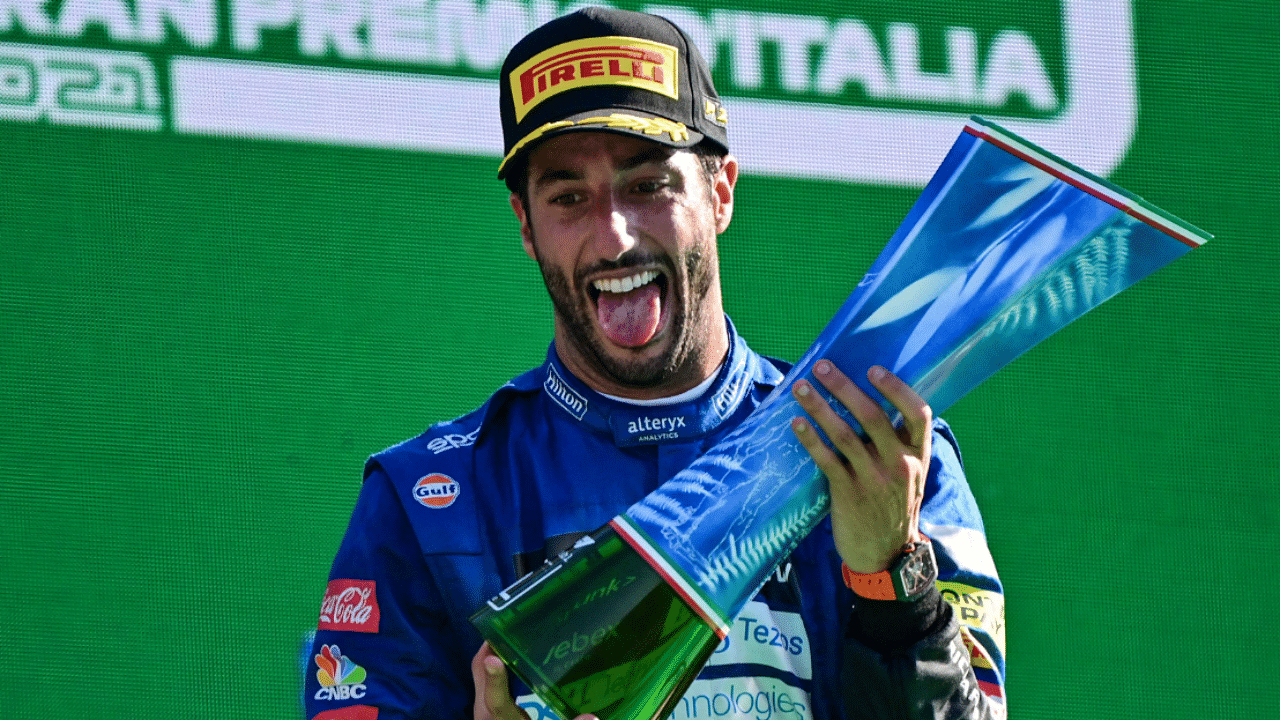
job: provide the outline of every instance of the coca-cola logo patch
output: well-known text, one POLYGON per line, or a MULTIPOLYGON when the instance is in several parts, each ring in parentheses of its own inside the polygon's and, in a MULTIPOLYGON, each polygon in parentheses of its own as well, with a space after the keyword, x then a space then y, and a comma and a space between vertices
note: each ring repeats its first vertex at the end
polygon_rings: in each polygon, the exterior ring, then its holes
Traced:
POLYGON ((376 595, 376 582, 350 579, 334 579, 329 582, 320 612, 319 629, 373 633, 378 632, 380 615, 376 595))

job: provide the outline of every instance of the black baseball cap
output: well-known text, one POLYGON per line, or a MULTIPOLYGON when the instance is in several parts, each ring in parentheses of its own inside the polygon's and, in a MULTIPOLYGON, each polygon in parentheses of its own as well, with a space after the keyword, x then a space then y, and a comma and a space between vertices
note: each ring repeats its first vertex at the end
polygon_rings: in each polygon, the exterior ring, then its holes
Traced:
POLYGON ((512 48, 502 66, 500 82, 500 108, 504 138, 504 157, 498 172, 499 180, 538 141, 564 133, 578 131, 606 131, 638 136, 673 147, 688 148, 706 139, 728 152, 726 112, 713 85, 707 63, 683 30, 665 18, 638 12, 592 7, 557 18, 530 32, 512 48))

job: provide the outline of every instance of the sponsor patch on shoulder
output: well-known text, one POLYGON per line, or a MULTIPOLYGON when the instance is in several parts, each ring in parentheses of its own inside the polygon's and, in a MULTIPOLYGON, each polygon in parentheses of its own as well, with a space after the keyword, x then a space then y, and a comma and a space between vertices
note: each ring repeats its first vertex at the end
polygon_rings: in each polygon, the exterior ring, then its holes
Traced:
POLYGON ((451 450, 471 446, 475 443, 481 428, 478 428, 466 434, 456 433, 452 433, 431 439, 428 443, 428 448, 434 454, 439 454, 451 450))
POLYGON ((1000 719, 1006 716, 1003 689, 1000 683, 998 672, 988 651, 972 635, 971 631, 968 627, 962 626, 960 632, 964 647, 968 650, 972 667, 981 692, 988 697, 995 718, 1000 719))
POLYGON ((988 634, 995 640, 997 648, 1003 653, 1005 646, 1005 621, 1004 598, 1000 593, 956 582, 938 581, 937 586, 944 599, 951 604, 958 618, 963 624, 988 634))
POLYGON ((363 698, 367 690, 365 683, 367 676, 366 670, 342 654, 338 645, 321 645, 321 651, 314 656, 317 669, 316 674, 320 687, 313 698, 323 701, 358 699, 363 698))
POLYGON ((378 708, 366 705, 355 705, 327 710, 314 715, 311 720, 377 720, 378 714, 378 708))
POLYGON ((438 473, 433 473, 420 478, 415 485, 413 491, 414 498, 423 506, 434 509, 440 509, 448 507, 454 503, 460 493, 460 485, 449 476, 438 473))
POLYGON ((376 582, 352 579, 333 579, 328 584, 319 617, 319 629, 372 633, 378 633, 380 616, 376 595, 376 582))

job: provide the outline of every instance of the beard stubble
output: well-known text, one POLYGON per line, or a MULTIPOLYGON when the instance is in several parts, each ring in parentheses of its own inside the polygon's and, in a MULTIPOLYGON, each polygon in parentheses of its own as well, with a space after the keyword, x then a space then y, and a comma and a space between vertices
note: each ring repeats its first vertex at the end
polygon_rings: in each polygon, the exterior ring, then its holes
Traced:
POLYGON ((707 317, 712 311, 704 301, 716 278, 714 244, 709 252, 703 248, 690 249, 679 256, 682 272, 674 273, 672 263, 665 258, 648 255, 629 255, 618 261, 604 261, 578 270, 572 283, 564 271, 546 262, 539 251, 536 236, 531 232, 535 255, 556 315, 569 335, 568 340, 594 371, 620 385, 640 389, 658 386, 686 372, 696 373, 706 354, 714 319, 707 317), (593 273, 655 264, 663 267, 667 285, 663 301, 671 315, 670 340, 665 350, 656 357, 617 357, 609 353, 595 320, 595 307, 585 290, 586 277, 593 273))

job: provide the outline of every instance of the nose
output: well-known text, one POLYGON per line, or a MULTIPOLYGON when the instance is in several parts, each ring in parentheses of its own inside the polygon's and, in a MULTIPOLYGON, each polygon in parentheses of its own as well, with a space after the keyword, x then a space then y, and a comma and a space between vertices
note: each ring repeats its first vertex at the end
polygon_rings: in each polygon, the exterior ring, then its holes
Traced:
POLYGON ((615 261, 639 245, 635 232, 633 218, 625 203, 611 193, 601 196, 594 213, 593 224, 594 243, 598 254, 601 258, 615 261))

